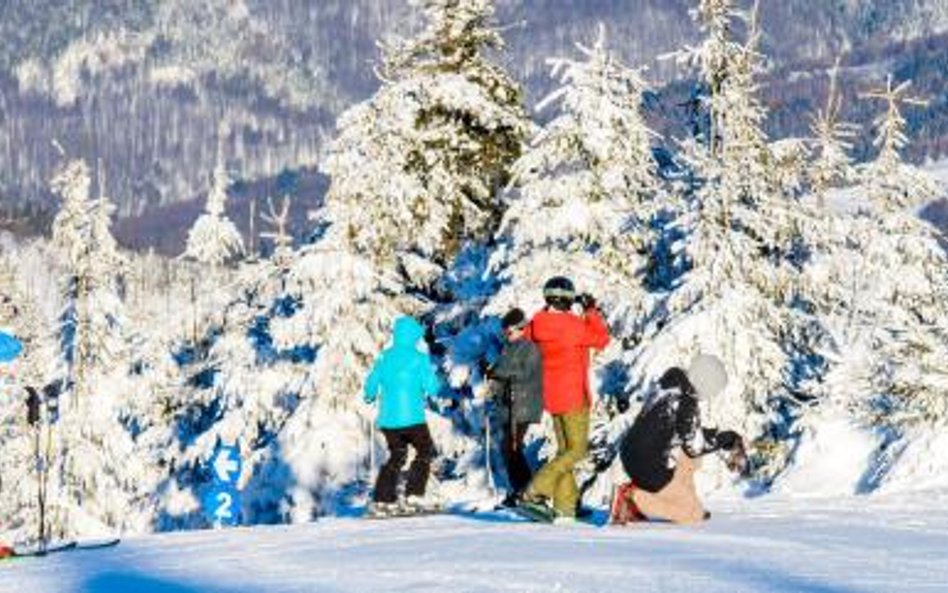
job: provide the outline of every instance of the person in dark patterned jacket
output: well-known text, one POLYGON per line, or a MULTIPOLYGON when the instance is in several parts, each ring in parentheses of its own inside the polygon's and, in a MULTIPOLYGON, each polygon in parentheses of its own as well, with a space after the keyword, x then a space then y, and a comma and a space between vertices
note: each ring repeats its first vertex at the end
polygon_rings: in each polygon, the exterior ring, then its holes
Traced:
POLYGON ((710 399, 722 392, 727 383, 727 375, 721 361, 714 356, 698 355, 692 362, 687 372, 674 366, 659 379, 658 388, 639 413, 633 425, 621 439, 619 453, 623 467, 631 481, 617 488, 612 507, 612 522, 621 523, 648 518, 657 518, 679 523, 697 523, 709 517, 698 497, 694 483, 694 475, 702 456, 721 450, 734 451, 743 450, 743 439, 732 430, 720 431, 702 426, 698 403, 700 399, 710 399))

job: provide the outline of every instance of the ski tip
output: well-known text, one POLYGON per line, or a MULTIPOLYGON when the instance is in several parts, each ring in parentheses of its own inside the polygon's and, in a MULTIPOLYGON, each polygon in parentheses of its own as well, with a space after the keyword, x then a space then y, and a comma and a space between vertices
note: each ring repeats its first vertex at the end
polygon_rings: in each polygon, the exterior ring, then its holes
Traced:
POLYGON ((117 546, 121 542, 121 538, 114 537, 112 538, 105 538, 98 540, 85 540, 77 542, 76 548, 82 550, 93 550, 117 546))

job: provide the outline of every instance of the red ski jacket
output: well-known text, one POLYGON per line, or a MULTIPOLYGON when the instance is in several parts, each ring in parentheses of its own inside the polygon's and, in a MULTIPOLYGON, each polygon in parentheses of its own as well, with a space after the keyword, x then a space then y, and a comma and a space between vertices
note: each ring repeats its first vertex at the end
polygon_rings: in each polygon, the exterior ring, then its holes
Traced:
POLYGON ((588 377, 590 356, 589 348, 602 349, 609 343, 609 335, 601 314, 596 309, 590 309, 582 317, 569 312, 561 312, 553 310, 543 310, 535 315, 526 329, 526 337, 538 345, 542 354, 544 406, 549 413, 558 415, 581 410, 590 404, 588 377))

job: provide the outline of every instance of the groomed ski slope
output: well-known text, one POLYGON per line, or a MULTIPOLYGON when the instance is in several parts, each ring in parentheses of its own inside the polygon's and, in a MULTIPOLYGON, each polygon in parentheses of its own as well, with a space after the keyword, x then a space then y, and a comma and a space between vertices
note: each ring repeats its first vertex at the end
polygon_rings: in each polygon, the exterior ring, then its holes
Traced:
POLYGON ((881 498, 732 500, 713 503, 713 521, 695 529, 656 524, 633 528, 559 527, 518 523, 495 514, 438 516, 380 521, 341 518, 323 520, 309 525, 179 533, 126 540, 117 549, 66 554, 0 564, 0 591, 27 593, 147 593, 326 592, 381 593, 389 591, 471 593, 618 593, 692 591, 703 593, 755 591, 833 593, 948 591, 948 493, 881 498))

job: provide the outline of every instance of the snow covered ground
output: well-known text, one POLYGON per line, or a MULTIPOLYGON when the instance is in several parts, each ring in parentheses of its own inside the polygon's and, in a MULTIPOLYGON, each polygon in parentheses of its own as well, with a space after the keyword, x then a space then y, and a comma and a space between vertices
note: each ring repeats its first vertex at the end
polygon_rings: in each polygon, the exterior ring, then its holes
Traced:
POLYGON ((498 514, 441 516, 383 521, 338 518, 297 526, 178 533, 127 540, 117 548, 0 563, 0 590, 22 593, 156 593, 319 592, 584 593, 699 591, 703 593, 752 591, 834 593, 948 591, 948 492, 941 494, 806 499, 776 497, 724 500, 709 505, 715 514, 710 522, 696 529, 657 524, 627 528, 557 527, 520 523, 498 514))

